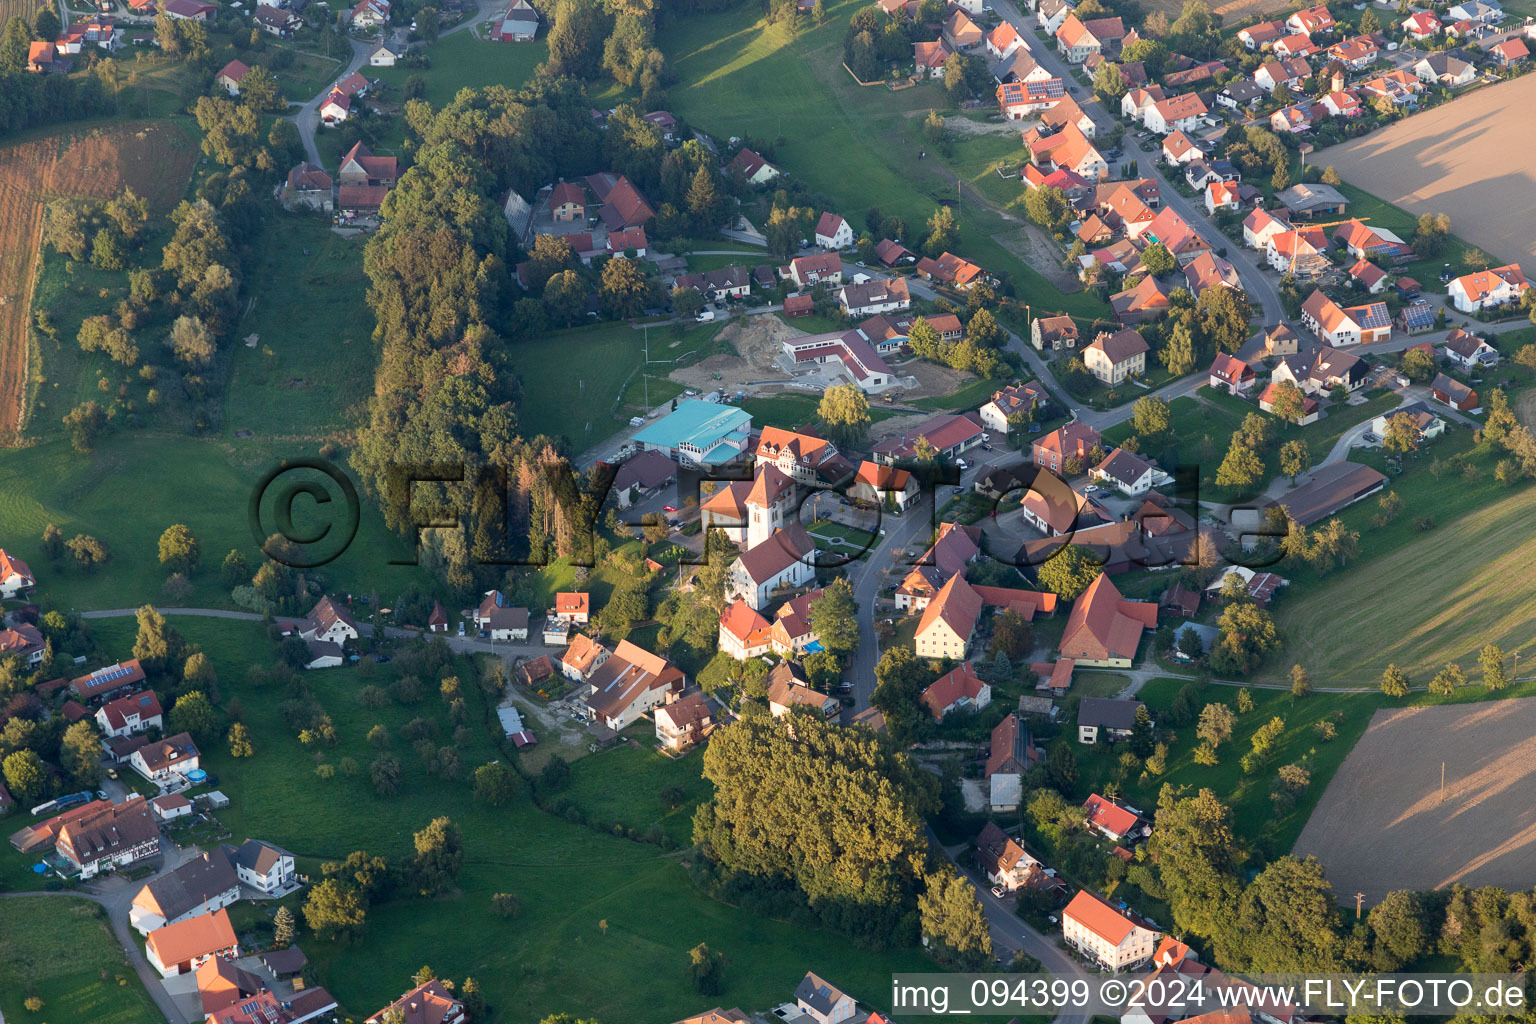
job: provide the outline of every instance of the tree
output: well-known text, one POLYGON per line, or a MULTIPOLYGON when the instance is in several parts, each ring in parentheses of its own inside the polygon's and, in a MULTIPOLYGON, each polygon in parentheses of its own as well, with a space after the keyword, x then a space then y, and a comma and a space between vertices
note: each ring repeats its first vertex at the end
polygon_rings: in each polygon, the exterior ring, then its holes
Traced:
POLYGON ((518 787, 518 777, 512 770, 498 763, 481 765, 474 773, 474 792, 477 799, 491 806, 502 806, 508 802, 516 795, 518 787))
POLYGON ((701 163, 696 171, 688 189, 686 197, 687 206, 696 226, 701 230, 713 229, 718 221, 721 199, 709 164, 701 163))
POLYGON ((1213 703, 1205 706, 1201 711, 1196 735, 1214 749, 1231 738, 1236 716, 1227 705, 1220 703, 1213 703))
POLYGON ((1281 191, 1290 186, 1290 175, 1288 165, 1281 163, 1275 167, 1271 180, 1271 185, 1275 191, 1281 191))
POLYGON ((402 779, 402 770, 399 761, 390 754, 380 754, 370 765, 370 778, 377 794, 381 796, 394 796, 400 791, 402 779))
POLYGON ((1193 336, 1189 326, 1183 319, 1173 321, 1163 346, 1157 355, 1169 373, 1175 376, 1183 376, 1195 367, 1195 346, 1193 336))
POLYGON ((1397 890, 1390 893, 1368 912, 1366 920, 1370 927, 1373 940, 1371 951, 1373 965, 1378 971, 1390 972, 1399 970, 1405 965, 1419 958, 1432 949, 1431 939, 1422 898, 1417 892, 1397 890))
POLYGON ((227 736, 231 756, 237 758, 254 756, 254 748, 247 727, 242 723, 236 722, 231 727, 227 736))
POLYGON ((1062 230, 1071 221, 1073 211, 1063 190, 1054 186, 1046 186, 1029 190, 1025 196, 1025 210, 1031 221, 1053 234, 1062 230))
POLYGON ((52 561, 57 561, 63 553, 64 543, 62 531, 53 522, 45 525, 41 535, 40 546, 45 556, 52 561))
POLYGON ((187 658, 183 667, 183 681, 189 685, 201 688, 211 688, 217 681, 216 673, 211 662, 202 651, 194 651, 187 658))
POLYGON ((1216 484, 1221 487, 1235 489, 1248 488, 1258 482, 1263 472, 1263 465, 1258 456, 1252 449, 1234 436, 1233 442, 1216 475, 1216 484))
POLYGON ((1503 666, 1504 654, 1501 648, 1495 644, 1488 644, 1480 651, 1479 660, 1484 676, 1485 685, 1489 691, 1496 691, 1504 688, 1511 682, 1503 666))
POLYGON ((927 221, 928 233, 922 245, 925 254, 931 257, 935 257, 954 248, 958 240, 957 228, 953 212, 947 206, 939 206, 927 221))
POLYGON ((1141 252, 1141 263, 1147 273, 1154 277, 1162 277, 1172 273, 1178 266, 1177 260, 1167 248, 1161 242, 1154 242, 1141 252))
POLYGON ((943 869, 926 875, 925 890, 917 900, 923 934, 937 947, 941 958, 956 961, 965 968, 976 970, 992 959, 993 950, 988 923, 978 900, 974 886, 946 865, 943 869))
POLYGON ((1251 693, 1247 687, 1244 687, 1239 690, 1237 700, 1237 710, 1239 714, 1245 714, 1251 712, 1254 708, 1254 704, 1251 693))
POLYGON ((26 70, 31 39, 31 30, 25 19, 16 14, 8 20, 0 37, 0 71, 11 72, 19 72, 26 70))
POLYGON ((413 865, 415 879, 421 895, 430 896, 447 891, 458 874, 463 860, 463 844, 461 830, 447 816, 435 818, 426 828, 414 834, 415 860, 413 865))
POLYGON ((568 269, 552 275, 547 282, 542 293, 542 300, 546 314, 551 322, 564 326, 572 325, 585 311, 588 294, 587 285, 576 272, 568 269))
POLYGON ((296 936, 296 922, 293 912, 286 906, 279 906, 273 918, 274 932, 274 946, 278 948, 285 948, 290 946, 294 943, 296 936))
POLYGON ((41 796, 45 793, 47 784, 47 775, 41 759, 36 752, 29 750, 17 750, 6 756, 0 768, 4 775, 8 787, 18 800, 26 802, 41 796))
POLYGON ((1238 872, 1241 861, 1229 810, 1210 789, 1201 789, 1195 796, 1185 797, 1165 783, 1158 798, 1158 810, 1148 848, 1158 867, 1175 927, 1184 932, 1216 937, 1227 932, 1234 918, 1241 885, 1238 872))
POLYGON ((632 260, 622 256, 614 256, 604 265, 598 298, 609 315, 615 318, 629 318, 637 316, 645 309, 649 286, 637 260, 632 260))
POLYGON ((198 541, 189 528, 181 524, 176 524, 169 527, 162 533, 158 543, 158 552, 160 564, 176 572, 190 573, 194 570, 199 560, 200 552, 198 541))
POLYGON ((221 584, 228 589, 232 589, 237 586, 249 584, 251 579, 251 570, 245 557, 238 549, 232 549, 225 558, 220 569, 221 584))
POLYGON ((1229 939, 1234 948, 1231 961, 1241 969, 1286 972, 1340 970, 1342 942, 1335 926, 1337 900, 1317 858, 1285 856, 1271 863, 1244 891, 1239 904, 1237 927, 1229 939))
POLYGON ((44 3, 37 8, 33 20, 33 34, 34 38, 45 41, 55 40, 60 34, 62 26, 56 9, 51 3, 44 3))
POLYGON ((688 951, 687 975, 690 982, 701 995, 711 996, 720 994, 723 989, 722 977, 724 964, 724 955, 712 950, 703 942, 688 951))
POLYGON ((926 672, 911 649, 898 645, 885 650, 875 668, 876 687, 870 703, 884 715, 889 735, 899 744, 906 745, 916 740, 920 731, 927 725, 927 711, 920 703, 921 692, 933 678, 931 673, 926 672))
POLYGON ((1418 348, 1413 348, 1404 352, 1400 364, 1400 368, 1404 374, 1412 380, 1421 383, 1429 380, 1435 373, 1434 358, 1430 353, 1418 348))
POLYGON ((1390 664, 1384 671, 1381 679, 1380 688, 1385 695, 1398 698, 1406 696, 1409 691, 1409 683, 1406 674, 1394 664, 1390 664))
POLYGON ((94 450, 96 441, 106 422, 106 415, 96 401, 88 401, 76 407, 63 417, 62 421, 70 438, 72 446, 77 452, 88 453, 94 450))
POLYGON ((1246 601, 1239 601, 1228 605, 1218 620, 1221 633, 1209 656, 1209 663, 1215 671, 1229 675, 1245 675, 1253 670, 1264 657, 1280 647, 1278 633, 1268 612, 1246 601))
POLYGON ((1101 573, 1102 565, 1094 559, 1092 550, 1080 545, 1067 545, 1054 553, 1044 562, 1036 568, 1036 575, 1040 585, 1065 600, 1073 600, 1083 593, 1087 588, 1101 573))
POLYGON ((1106 60, 1095 72, 1093 83, 1094 92, 1101 98, 1117 106, 1127 90, 1125 79, 1119 65, 1106 60))
POLYGON ((101 771, 101 740, 98 735, 93 720, 83 719, 72 724, 65 730, 61 741, 60 762, 73 776, 76 785, 93 789, 99 780, 101 771))
POLYGON ((817 411, 818 418, 827 430, 830 437, 838 444, 845 447, 855 446, 864 438, 871 421, 867 397, 860 388, 852 384, 838 384, 828 387, 823 393, 817 411))
POLYGON ((1446 665, 1431 681, 1429 685, 1429 692, 1436 695, 1443 696, 1453 695, 1459 687, 1466 685, 1466 680, 1464 674, 1459 665, 1453 662, 1446 665))
POLYGON ((1133 428, 1136 435, 1145 440, 1155 440, 1161 438, 1170 431, 1172 425, 1171 412, 1167 403, 1154 395, 1148 395, 1137 400, 1133 406, 1133 428))
POLYGON ((190 690, 178 698, 170 710, 168 718, 168 728, 171 733, 187 732, 195 739, 205 739, 214 735, 217 727, 217 716, 212 704, 202 692, 197 690, 190 690))
POLYGON ((506 918, 514 918, 520 914, 520 902, 515 894, 504 892, 499 892, 492 895, 492 910, 498 916, 506 918))
POLYGON ((1323 184, 1337 187, 1343 183, 1341 178, 1333 165, 1328 165, 1323 171, 1320 179, 1323 184))
POLYGON ((850 584, 846 579, 839 578, 823 589, 820 597, 810 605, 808 616, 809 624, 820 640, 824 648, 839 659, 843 659, 858 649, 860 637, 860 630, 857 617, 857 607, 850 584))
POLYGON ((965 338, 979 349, 996 349, 1004 343, 1004 333, 988 310, 979 308, 971 317, 966 327, 965 338))
POLYGON ((995 654, 1002 654, 1011 660, 1021 657, 1029 652, 1033 645, 1032 629, 1020 614, 1012 609, 1005 609, 994 616, 992 623, 992 636, 989 649, 995 654))
POLYGON ((1292 666, 1289 675, 1291 686, 1291 694, 1293 698, 1303 698, 1310 695, 1312 688, 1309 672, 1298 663, 1292 666))
POLYGON ((1291 478, 1293 484, 1298 476, 1306 471, 1310 466, 1310 450, 1306 443, 1298 438, 1284 442, 1280 450, 1280 465, 1282 472, 1291 478))
POLYGON ((80 567, 88 572, 111 559, 110 550, 105 543, 91 536, 80 534, 65 542, 65 546, 80 567))
POLYGON ((366 920, 366 903, 359 890, 342 884, 336 878, 326 878, 311 889, 302 911, 307 925, 320 939, 328 941, 341 936, 354 938, 361 934, 366 920))
POLYGON ((252 67, 241 79, 239 85, 239 96, 241 104, 259 113, 265 113, 284 110, 287 105, 277 78, 265 68, 257 65, 252 67))
POLYGON ((1399 413, 1388 417, 1386 431, 1382 441, 1383 449, 1389 452, 1404 453, 1418 449, 1419 431, 1413 417, 1406 413, 1399 413))

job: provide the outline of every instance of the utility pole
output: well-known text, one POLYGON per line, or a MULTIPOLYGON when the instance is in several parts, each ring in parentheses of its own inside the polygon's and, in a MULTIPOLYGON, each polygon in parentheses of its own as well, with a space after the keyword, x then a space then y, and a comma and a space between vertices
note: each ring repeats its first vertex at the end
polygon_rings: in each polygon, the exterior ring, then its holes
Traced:
POLYGON ((1441 768, 1441 776, 1439 798, 1436 805, 1443 803, 1445 780, 1445 763, 1443 760, 1441 768))

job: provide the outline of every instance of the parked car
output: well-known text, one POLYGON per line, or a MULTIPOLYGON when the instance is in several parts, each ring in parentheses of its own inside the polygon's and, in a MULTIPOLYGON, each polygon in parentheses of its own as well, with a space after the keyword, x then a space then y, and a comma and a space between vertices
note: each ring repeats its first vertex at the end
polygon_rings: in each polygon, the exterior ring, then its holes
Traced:
POLYGON ((993 895, 999 899, 1003 898, 1007 895, 1007 891, 1005 887, 1001 885, 997 885, 991 890, 993 895))

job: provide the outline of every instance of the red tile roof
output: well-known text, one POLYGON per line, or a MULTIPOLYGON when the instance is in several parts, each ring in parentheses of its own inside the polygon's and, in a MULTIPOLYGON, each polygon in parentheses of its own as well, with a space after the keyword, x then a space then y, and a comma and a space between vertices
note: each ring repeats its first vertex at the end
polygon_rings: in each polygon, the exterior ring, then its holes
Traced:
POLYGON ((1081 890, 1064 910, 1064 916, 1072 919, 1110 944, 1117 947, 1137 927, 1136 923, 1120 913, 1103 900, 1086 890, 1081 890))
POLYGON ((1137 816, 1124 808, 1094 793, 1087 800, 1084 805, 1088 823, 1099 827, 1115 835, 1122 836, 1129 835, 1137 823, 1137 816))
POLYGON ((1156 628, 1157 610, 1156 605, 1125 600, 1106 574, 1101 573, 1075 601, 1060 642, 1061 655, 1079 660, 1106 660, 1110 658, 1134 658, 1143 629, 1156 628))
MULTIPOLYGON (((930 711, 935 720, 941 719, 945 711, 963 698, 975 701, 988 685, 977 676, 970 662, 963 663, 927 687, 921 695, 921 701, 930 711)), ((962 582, 964 578, 955 577, 962 582)), ((976 605, 979 611, 979 600, 976 605)))

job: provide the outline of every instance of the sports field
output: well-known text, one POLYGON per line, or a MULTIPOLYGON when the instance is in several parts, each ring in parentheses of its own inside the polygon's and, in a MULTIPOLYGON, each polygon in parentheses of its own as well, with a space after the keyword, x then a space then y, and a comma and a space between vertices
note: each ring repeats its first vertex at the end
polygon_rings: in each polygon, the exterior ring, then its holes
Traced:
POLYGON ((1444 212, 1451 217, 1453 231, 1478 245, 1501 262, 1536 260, 1536 238, 1528 228, 1536 216, 1536 171, 1532 171, 1536 142, 1523 128, 1536 98, 1536 78, 1526 76, 1476 91, 1355 140, 1322 151, 1310 159, 1319 166, 1332 164, 1347 182, 1368 183, 1372 193, 1415 214, 1444 212))
POLYGON ((1340 768, 1298 839, 1294 853, 1318 856, 1341 899, 1364 892, 1367 907, 1394 889, 1428 890, 1458 883, 1524 889, 1536 868, 1536 810, 1523 783, 1536 769, 1536 698, 1380 711, 1340 768), (1440 787, 1442 762, 1445 767, 1443 795, 1440 787))

